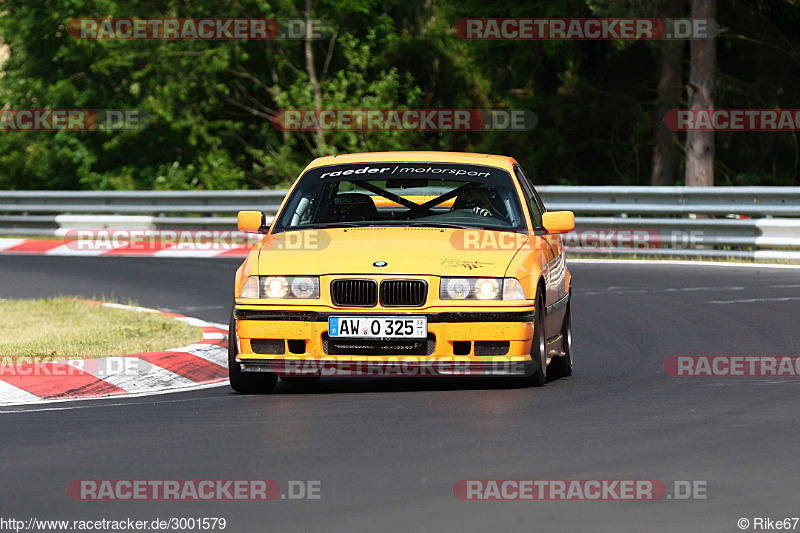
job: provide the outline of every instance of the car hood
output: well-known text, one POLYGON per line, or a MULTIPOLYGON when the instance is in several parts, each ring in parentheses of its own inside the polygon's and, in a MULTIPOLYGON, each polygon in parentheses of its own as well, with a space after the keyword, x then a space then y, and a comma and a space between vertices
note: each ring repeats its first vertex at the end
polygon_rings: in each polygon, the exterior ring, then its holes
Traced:
POLYGON ((260 242, 259 271, 260 275, 336 275, 340 274, 470 276, 503 277, 516 252, 528 241, 528 236, 494 231, 477 231, 478 236, 473 235, 470 244, 464 245, 465 230, 452 229, 407 227, 403 228, 373 227, 294 231, 268 236, 260 242), (375 266, 376 261, 387 263, 383 268, 375 266), (494 245, 502 241, 502 245, 494 245))

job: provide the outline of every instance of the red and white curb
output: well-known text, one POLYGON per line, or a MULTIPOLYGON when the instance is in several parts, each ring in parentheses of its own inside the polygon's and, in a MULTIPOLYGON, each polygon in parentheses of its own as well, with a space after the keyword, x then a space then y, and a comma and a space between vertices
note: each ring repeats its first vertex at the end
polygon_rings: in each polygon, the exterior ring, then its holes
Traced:
POLYGON ((226 257, 243 257, 247 255, 253 245, 242 245, 216 246, 211 249, 205 249, 198 245, 188 245, 184 243, 155 243, 146 245, 115 242, 108 243, 102 247, 90 247, 86 249, 79 248, 72 242, 54 239, 40 239, 0 238, 0 254, 66 256, 96 256, 141 257, 191 258, 226 257))
POLYGON ((116 396, 153 394, 201 387, 226 382, 228 378, 227 357, 227 327, 187 316, 144 308, 111 303, 98 303, 104 306, 161 314, 203 329, 203 339, 196 344, 158 352, 150 352, 103 358, 29 363, 0 366, 0 405, 23 404, 116 396))

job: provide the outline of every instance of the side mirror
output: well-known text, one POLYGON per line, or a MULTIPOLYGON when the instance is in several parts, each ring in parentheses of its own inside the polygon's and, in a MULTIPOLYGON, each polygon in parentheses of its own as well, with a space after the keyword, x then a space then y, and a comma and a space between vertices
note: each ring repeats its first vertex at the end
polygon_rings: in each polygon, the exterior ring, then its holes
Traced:
POLYGON ((542 223, 545 229, 550 233, 554 233, 558 234, 563 233, 567 233, 573 231, 575 227, 574 213, 570 211, 556 211, 552 212, 545 212, 542 217, 542 223))
POLYGON ((263 213, 259 211, 239 211, 237 218, 237 224, 239 231, 250 233, 258 233, 265 225, 265 218, 263 213))

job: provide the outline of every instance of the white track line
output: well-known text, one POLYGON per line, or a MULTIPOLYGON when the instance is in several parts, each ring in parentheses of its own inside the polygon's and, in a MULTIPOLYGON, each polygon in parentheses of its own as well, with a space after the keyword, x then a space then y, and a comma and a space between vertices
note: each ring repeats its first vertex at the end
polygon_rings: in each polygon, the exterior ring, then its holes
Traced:
POLYGON ((707 302, 713 304, 728 304, 749 303, 772 302, 782 302, 800 300, 800 297, 790 296, 788 297, 762 298, 743 299, 735 300, 714 300, 707 302))
MULTIPOLYGON (((220 382, 158 391, 152 391, 113 396, 97 397, 88 397, 52 400, 42 400, 35 402, 22 402, 14 404, 0 404, 0 414, 21 413, 68 410, 130 405, 143 405, 145 402, 120 402, 121 399, 137 398, 183 392, 190 392, 198 390, 222 387, 229 387, 229 380, 220 382), (23 407, 65 402, 98 402, 94 404, 59 407, 49 407, 18 410, 1 410, 7 407, 23 407)), ((171 403, 185 401, 195 401, 208 398, 198 398, 186 400, 171 400, 159 403, 171 403)), ((145 403, 151 405, 151 401, 145 403)))
POLYGON ((160 311, 154 309, 128 305, 113 303, 104 302, 100 304, 105 307, 121 309, 128 310, 133 310, 139 312, 144 312, 156 314, 160 314, 160 311))

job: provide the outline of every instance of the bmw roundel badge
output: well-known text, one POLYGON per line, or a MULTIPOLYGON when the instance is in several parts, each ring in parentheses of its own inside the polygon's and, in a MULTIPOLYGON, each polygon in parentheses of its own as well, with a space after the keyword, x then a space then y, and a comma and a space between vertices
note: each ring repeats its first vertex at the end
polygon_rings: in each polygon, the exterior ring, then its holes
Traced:
POLYGON ((386 267, 388 263, 384 261, 377 261, 373 263, 373 267, 374 266, 379 268, 386 267))

